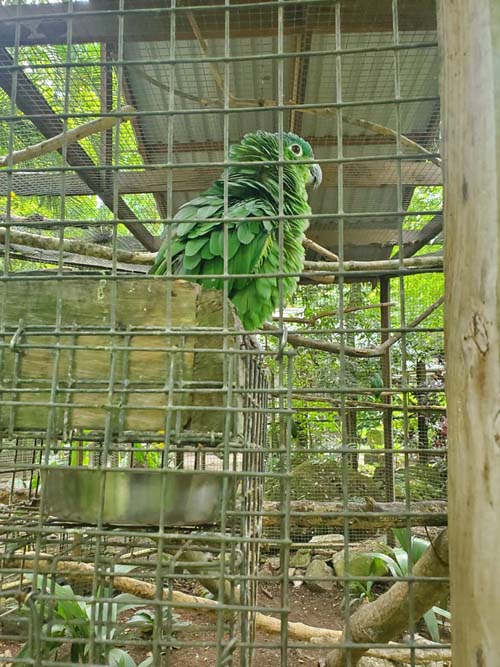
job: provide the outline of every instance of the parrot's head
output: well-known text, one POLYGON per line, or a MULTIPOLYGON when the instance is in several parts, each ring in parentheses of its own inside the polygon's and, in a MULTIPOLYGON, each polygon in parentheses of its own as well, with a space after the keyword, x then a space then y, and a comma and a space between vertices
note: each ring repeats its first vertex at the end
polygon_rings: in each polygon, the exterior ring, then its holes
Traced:
MULTIPOLYGON (((234 165, 230 170, 232 176, 237 178, 240 174, 245 178, 254 178, 261 181, 272 179, 277 183, 279 179, 279 168, 277 163, 280 159, 280 133, 271 133, 263 131, 258 131, 245 135, 239 144, 232 145, 230 149, 230 159, 238 162, 257 163, 254 165, 234 165), (266 161, 271 164, 258 164, 266 161)), ((283 171, 288 187, 290 182, 303 186, 310 185, 316 188, 322 183, 322 171, 319 165, 315 162, 312 147, 307 141, 293 133, 283 133, 283 171)))

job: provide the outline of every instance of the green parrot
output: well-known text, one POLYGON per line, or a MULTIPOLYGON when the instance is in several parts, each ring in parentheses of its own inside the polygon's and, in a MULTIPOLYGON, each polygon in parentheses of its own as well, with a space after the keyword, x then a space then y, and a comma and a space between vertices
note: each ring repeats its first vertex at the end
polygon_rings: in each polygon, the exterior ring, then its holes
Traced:
MULTIPOLYGON (((228 168, 228 191, 227 214, 224 216, 224 181, 222 176, 204 193, 181 206, 174 218, 175 222, 169 240, 166 233, 150 273, 159 275, 167 273, 167 248, 170 240, 172 273, 189 275, 191 279, 208 288, 223 289, 224 279, 205 277, 224 274, 224 224, 220 218, 236 219, 225 223, 227 230, 227 260, 228 275, 228 293, 246 330, 259 329, 279 305, 280 294, 279 279, 269 274, 279 273, 279 222, 275 219, 279 214, 279 165, 264 163, 279 160, 279 135, 262 131, 244 135, 240 143, 231 146, 229 152, 230 161, 236 163, 228 168), (259 277, 236 277, 236 274, 254 274, 259 277), (260 217, 269 217, 268 220, 253 220, 260 217)), ((303 268, 304 255, 303 240, 310 210, 306 185, 320 186, 322 173, 318 163, 301 164, 296 161, 314 159, 312 148, 308 142, 293 133, 284 133, 283 138, 283 215, 302 216, 283 220, 283 273, 282 284, 283 300, 289 298, 296 288, 298 277, 303 268)))

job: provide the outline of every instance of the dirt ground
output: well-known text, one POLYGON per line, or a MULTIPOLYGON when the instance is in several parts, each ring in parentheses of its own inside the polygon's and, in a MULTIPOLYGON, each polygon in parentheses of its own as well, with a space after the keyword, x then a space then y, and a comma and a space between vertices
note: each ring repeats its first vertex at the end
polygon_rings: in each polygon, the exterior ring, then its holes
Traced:
MULTIPOLYGON (((183 621, 189 621, 188 629, 177 635, 181 641, 197 643, 196 647, 183 647, 171 650, 164 656, 160 667, 191 667, 199 664, 216 665, 216 647, 200 646, 205 642, 213 642, 215 637, 212 618, 205 613, 193 611, 183 611, 180 615, 183 621)), ((290 587, 289 591, 290 621, 300 621, 309 625, 334 629, 342 629, 342 618, 339 610, 343 592, 339 589, 329 592, 311 592, 304 585, 299 588, 290 587)), ((272 636, 257 632, 256 643, 270 646, 255 649, 253 663, 257 667, 276 667, 280 666, 281 654, 279 647, 280 635, 272 636)), ((312 646, 305 649, 289 649, 287 657, 287 667, 317 667, 319 658, 324 657, 325 651, 312 646)), ((261 591, 259 595, 259 604, 268 608, 272 616, 272 609, 280 606, 279 587, 265 586, 265 593, 261 591)), ((5 657, 15 656, 21 644, 0 641, 0 656, 5 657)), ((138 664, 148 656, 148 651, 141 647, 130 647, 126 649, 138 664)), ((239 659, 236 651, 233 663, 236 667, 239 663, 239 659)))
MULTIPOLYGON (((309 625, 333 629, 342 629, 343 623, 339 608, 342 598, 342 593, 340 589, 327 593, 310 592, 304 585, 297 589, 291 587, 289 591, 289 601, 290 609, 289 620, 293 622, 302 622, 309 625)), ((255 649, 253 661, 255 667, 276 667, 280 665, 281 652, 277 646, 280 640, 279 634, 273 637, 258 631, 256 638, 256 644, 269 644, 270 648, 259 648, 255 649)), ((190 667, 194 664, 200 664, 214 665, 216 652, 214 648, 208 648, 203 649, 185 648, 175 651, 168 664, 177 667, 190 667)), ((325 654, 324 649, 320 650, 312 646, 305 649, 288 649, 287 662, 288 667, 316 667, 320 658, 325 654)), ((259 604, 267 607, 272 616, 272 607, 280 607, 280 600, 279 589, 266 586, 267 595, 260 593, 259 604), (274 595, 270 600, 269 594, 274 595)), ((189 633, 192 638, 201 641, 205 639, 213 640, 213 633, 189 633)), ((206 621, 203 614, 197 613, 194 622, 199 623, 206 621)), ((239 664, 235 659, 234 665, 239 664)), ((182 615, 187 618, 187 614, 182 615)))

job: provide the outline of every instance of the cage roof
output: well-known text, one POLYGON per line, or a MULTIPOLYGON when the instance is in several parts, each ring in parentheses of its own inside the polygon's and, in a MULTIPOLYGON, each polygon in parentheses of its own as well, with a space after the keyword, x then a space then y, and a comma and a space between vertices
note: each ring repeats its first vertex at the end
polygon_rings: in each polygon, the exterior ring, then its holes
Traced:
MULTIPOLYGON (((336 3, 312 0, 305 2, 231 2, 227 19, 222 0, 189 2, 189 11, 179 6, 175 12, 153 0, 125 2, 125 15, 115 0, 72 2, 71 41, 76 44, 103 42, 113 49, 113 58, 124 63, 120 85, 126 101, 132 103, 140 114, 134 122, 135 140, 129 151, 140 153, 137 165, 191 165, 173 170, 171 207, 166 196, 168 169, 124 171, 117 175, 119 194, 152 193, 163 216, 197 194, 221 173, 212 163, 224 161, 224 135, 232 143, 255 129, 278 130, 281 105, 283 129, 299 133, 310 141, 325 173, 322 187, 310 195, 314 219, 308 236, 334 252, 339 252, 339 226, 346 259, 385 259, 399 243, 418 244, 418 233, 425 234, 425 224, 405 224, 402 235, 398 231, 415 187, 442 184, 441 166, 426 156, 425 151, 436 152, 439 139, 438 61, 434 1, 400 0, 396 18, 389 0, 355 0, 336 9, 336 3), (230 111, 224 115, 224 85, 230 111)), ((20 23, 19 46, 66 43, 68 2, 0 7, 0 41, 7 47, 16 43, 16 25, 20 23)), ((0 193, 11 183, 15 192, 43 195, 61 193, 60 175, 53 171, 34 175, 20 171, 10 179, 6 174, 0 174, 0 193)), ((66 196, 95 194, 94 185, 71 173, 64 178, 66 196)))

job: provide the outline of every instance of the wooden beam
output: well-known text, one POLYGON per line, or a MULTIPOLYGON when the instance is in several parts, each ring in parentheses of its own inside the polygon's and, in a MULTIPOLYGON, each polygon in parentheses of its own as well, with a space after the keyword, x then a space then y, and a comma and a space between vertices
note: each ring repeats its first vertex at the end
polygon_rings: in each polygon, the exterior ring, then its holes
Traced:
MULTIPOLYGON (((292 80, 291 101, 292 104, 304 104, 307 81, 307 75, 309 68, 310 58, 303 56, 298 56, 294 59, 292 80)), ((312 34, 310 30, 296 37, 296 51, 301 53, 306 52, 311 50, 312 38, 312 34)), ((290 131, 300 135, 302 130, 303 114, 298 112, 293 108, 290 112, 290 131)))
MULTIPOLYGON (((396 141, 395 137, 372 134, 357 134, 353 135, 344 135, 342 139, 343 146, 396 146, 396 141)), ((175 142, 173 148, 173 153, 217 152, 223 153, 224 145, 222 141, 201 141, 197 142, 175 142)), ((320 137, 309 135, 303 138, 311 144, 313 148, 334 146, 338 146, 338 138, 334 135, 325 135, 320 137)), ((168 147, 166 143, 150 143, 146 144, 149 151, 154 152, 155 156, 154 162, 158 162, 165 161, 165 157, 167 153, 168 147)), ((422 140, 422 133, 407 133, 405 136, 414 141, 423 145, 426 145, 422 140)), ((242 137, 235 137, 229 140, 231 144, 237 143, 242 137)), ((131 100, 129 103, 137 109, 137 103, 133 105, 131 100)))
MULTIPOLYGON (((111 42, 118 39, 118 15, 109 13, 119 9, 119 0, 91 0, 87 2, 73 1, 71 15, 68 2, 40 5, 0 6, 0 44, 7 47, 15 45, 17 17, 21 19, 20 45, 66 44, 68 39, 68 21, 60 14, 67 14, 73 17, 71 39, 72 43, 111 42), (87 15, 97 10, 99 14, 87 15)), ((125 42, 167 41, 170 37, 169 3, 158 0, 128 0, 126 9, 143 9, 151 11, 125 15, 123 26, 123 37, 125 42)), ((244 0, 233 0, 229 8, 231 12, 231 38, 276 36, 278 31, 277 5, 267 0, 262 0, 258 5, 238 7, 238 4, 251 4, 244 0)), ((357 3, 346 3, 342 8, 342 29, 344 33, 392 32, 392 19, 391 0, 373 0, 361 6, 357 3)), ((432 30, 436 29, 435 0, 398 0, 399 31, 432 30)), ((188 5, 205 7, 217 5, 216 9, 195 11, 196 18, 206 39, 224 39, 225 2, 210 2, 206 0, 191 0, 188 5)), ((308 25, 313 33, 335 34, 335 7, 331 0, 308 6, 308 25)), ((300 3, 290 2, 290 7, 284 7, 283 31, 285 35, 301 35, 307 27, 296 11, 300 3)), ((193 34, 185 12, 178 9, 176 23, 176 37, 178 41, 193 40, 193 34)))
MULTIPOLYGON (((382 160, 375 162, 348 163, 344 165, 344 187, 369 188, 392 186, 397 185, 397 173, 395 161, 382 160)), ((128 170, 117 174, 119 194, 150 193, 162 193, 166 191, 167 169, 161 169, 134 171, 128 170)), ((13 172, 12 189, 17 195, 34 196, 56 196, 60 194, 61 184, 61 175, 55 172, 37 173, 27 173, 20 170, 13 172)), ((198 192, 208 188, 222 173, 221 167, 179 168, 173 167, 173 192, 198 192)), ((405 161, 402 166, 402 182, 406 184, 438 185, 442 183, 441 170, 431 163, 423 161, 405 161)), ((100 189, 99 171, 84 171, 87 181, 73 174, 67 174, 65 182, 65 194, 70 196, 95 194, 97 190, 101 197, 110 198, 112 194, 100 189)), ((324 178, 322 188, 337 188, 337 165, 329 164, 323 167, 324 178)), ((7 194, 8 181, 6 173, 0 173, 0 197, 7 194)))
POLYGON ((445 307, 449 452, 449 505, 453 667, 488 667, 498 664, 500 649, 498 622, 500 615, 500 596, 492 578, 497 571, 500 548, 500 280, 500 198, 500 6, 497 0, 455 0, 440 3, 440 26, 442 49, 442 82, 444 155, 446 192, 445 223, 445 271, 447 286, 445 307))
POLYGON ((402 255, 404 259, 412 256, 419 250, 425 246, 443 231, 443 217, 442 213, 439 213, 428 223, 423 228, 415 239, 410 242, 404 243, 402 255))
MULTIPOLYGON (((17 71, 15 91, 15 104, 24 114, 37 116, 31 121, 46 139, 61 133, 64 129, 63 123, 55 114, 51 107, 36 87, 22 71, 17 71)), ((77 142, 66 147, 65 155, 67 163, 72 166, 85 168, 78 172, 80 179, 91 192, 99 196, 103 202, 111 211, 115 213, 115 204, 113 192, 102 188, 100 172, 95 170, 95 164, 86 152, 77 142)), ((119 196, 116 203, 116 213, 118 218, 123 219, 126 226, 147 249, 152 250, 156 249, 154 238, 119 196)), ((12 80, 12 71, 3 67, 13 67, 14 61, 5 48, 0 47, 0 86, 10 97, 13 91, 12 80)))
MULTIPOLYGON (((145 134, 142 125, 142 117, 136 115, 131 121, 139 152, 145 164, 154 162, 154 153, 150 149, 145 139, 145 134)), ((122 80, 124 98, 129 105, 133 99, 137 105, 138 101, 135 96, 129 80, 128 69, 124 66, 122 80)), ((168 208, 164 191, 153 193, 157 209, 161 218, 168 218, 168 208)), ((138 109, 139 107, 133 107, 138 109)))

